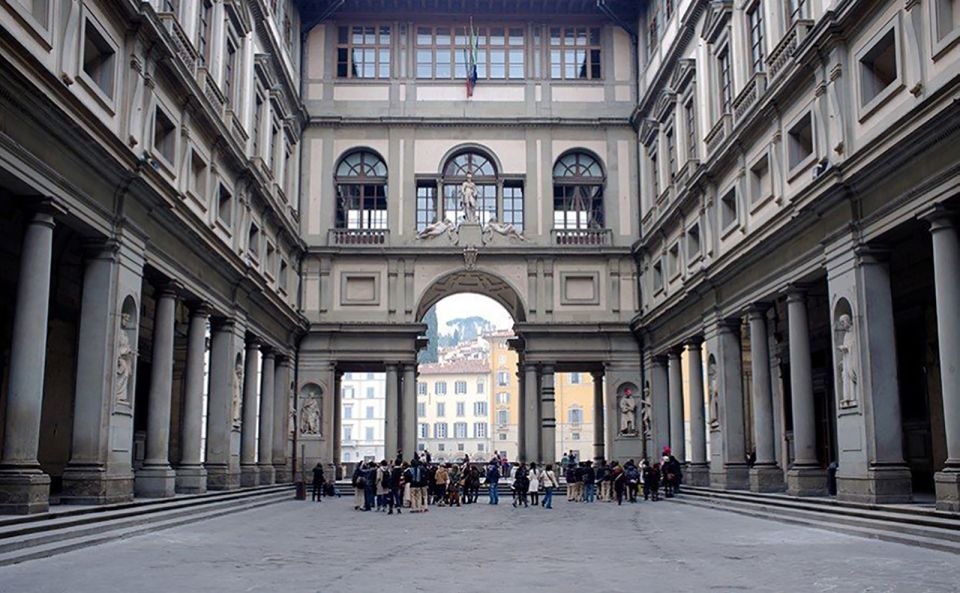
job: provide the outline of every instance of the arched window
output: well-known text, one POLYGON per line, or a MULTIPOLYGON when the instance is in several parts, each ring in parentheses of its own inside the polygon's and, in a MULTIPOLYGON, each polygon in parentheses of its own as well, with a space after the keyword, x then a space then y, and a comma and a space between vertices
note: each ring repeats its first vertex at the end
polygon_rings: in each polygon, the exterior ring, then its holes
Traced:
POLYGON ((485 224, 492 218, 497 217, 497 199, 498 173, 491 159, 478 152, 462 152, 449 159, 444 167, 442 176, 443 188, 443 203, 444 217, 454 223, 459 222, 464 214, 460 202, 460 188, 469 175, 477 187, 477 211, 480 224, 485 224))
POLYGON ((604 176, 602 167, 596 158, 584 152, 571 152, 560 158, 554 166, 554 228, 562 230, 604 229, 603 193, 604 176))
POLYGON ((350 153, 343 157, 336 168, 335 179, 337 190, 336 228, 345 229, 387 229, 387 168, 382 159, 374 153, 366 150, 359 150, 350 153))

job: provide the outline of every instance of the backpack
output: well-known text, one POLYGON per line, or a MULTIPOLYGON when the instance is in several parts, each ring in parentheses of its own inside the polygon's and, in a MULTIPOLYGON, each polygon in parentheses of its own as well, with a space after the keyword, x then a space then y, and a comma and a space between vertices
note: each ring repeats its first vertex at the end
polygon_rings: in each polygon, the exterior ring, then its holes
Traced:
POLYGON ((639 471, 634 467, 632 466, 627 470, 626 475, 628 482, 632 485, 638 484, 640 478, 639 471))
POLYGON ((382 477, 381 482, 381 486, 386 489, 391 489, 392 479, 391 474, 389 470, 385 470, 382 477))
POLYGON ((366 485, 366 479, 363 475, 357 477, 356 484, 355 484, 357 488, 364 488, 366 485))

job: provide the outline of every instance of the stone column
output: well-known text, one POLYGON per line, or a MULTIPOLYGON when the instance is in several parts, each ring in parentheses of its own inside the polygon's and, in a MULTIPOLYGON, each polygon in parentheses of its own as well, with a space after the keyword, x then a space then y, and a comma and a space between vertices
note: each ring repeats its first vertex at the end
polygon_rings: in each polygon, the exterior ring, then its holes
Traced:
POLYGON ((417 403, 416 364, 404 364, 403 369, 403 382, 402 421, 402 451, 405 459, 411 459, 417 449, 417 403))
MULTIPOLYGON (((518 357, 517 371, 515 375, 518 387, 518 401, 517 406, 518 410, 517 435, 517 462, 528 462, 537 460, 528 460, 527 455, 526 415, 526 404, 527 398, 524 371, 523 373, 524 363, 522 354, 518 357)), ((491 386, 495 383, 493 376, 491 379, 491 386)))
POLYGON ((557 462, 556 453, 556 427, 555 404, 554 369, 553 365, 546 364, 540 368, 540 411, 541 423, 540 450, 542 463, 553 463, 557 462))
POLYGON ((3 446, 3 454, 0 460, 0 514, 22 514, 44 512, 49 508, 50 477, 41 470, 38 460, 39 437, 41 420, 52 259, 52 242, 55 223, 52 214, 44 211, 35 213, 27 225, 22 245, 12 334, 3 446))
POLYGON ((943 470, 935 474, 935 484, 938 510, 960 512, 960 236, 954 212, 940 210, 930 216, 934 264, 941 388, 943 403, 943 413, 947 453, 947 457, 943 470))
POLYGON ((204 377, 204 361, 206 350, 206 330, 210 314, 208 306, 199 302, 191 309, 187 340, 187 353, 184 383, 184 402, 181 441, 182 454, 180 463, 176 470, 176 492, 181 493, 205 493, 207 488, 207 475, 201 461, 204 377))
POLYGON ((258 408, 257 403, 258 387, 257 376, 260 342, 254 337, 248 337, 246 342, 245 367, 243 378, 242 418, 241 431, 241 450, 240 454, 241 474, 241 487, 257 486, 259 479, 259 471, 256 464, 257 444, 256 437, 258 408))
POLYGON ((333 448, 333 456, 332 461, 335 473, 342 462, 342 445, 343 441, 342 432, 343 409, 342 400, 342 383, 343 371, 335 371, 334 378, 333 427, 331 436, 333 448))
POLYGON ((289 469, 289 461, 287 457, 287 444, 291 427, 289 426, 290 418, 290 389, 292 360, 286 357, 279 357, 276 363, 274 397, 274 425, 272 455, 276 483, 289 483, 292 479, 289 469))
POLYGON ((652 461, 659 458, 663 446, 669 444, 670 440, 668 377, 667 360, 662 356, 654 356, 651 360, 651 448, 647 453, 652 461))
POLYGON ((824 495, 826 491, 826 473, 820 466, 816 453, 816 439, 815 408, 813 395, 810 346, 805 292, 795 288, 788 293, 787 299, 789 334, 790 377, 795 458, 792 466, 787 473, 787 493, 797 496, 811 496, 824 495))
POLYGON ((668 354, 668 379, 670 436, 669 443, 673 454, 681 464, 686 461, 685 445, 684 414, 680 350, 671 350, 668 354))
POLYGON ((63 475, 63 487, 60 499, 64 504, 99 504, 128 501, 133 497, 132 474, 129 466, 109 468, 110 416, 114 405, 117 380, 117 338, 124 325, 118 312, 117 293, 117 274, 119 266, 118 246, 115 242, 109 241, 87 246, 88 253, 85 260, 78 343, 71 456, 63 475))
POLYGON ((272 452, 274 421, 273 417, 274 409, 275 372, 276 356, 272 349, 265 347, 262 351, 262 361, 259 412, 258 457, 259 485, 269 485, 275 482, 275 474, 272 458, 272 452))
POLYGON ((689 392, 691 445, 690 460, 684 478, 685 483, 694 486, 709 486, 709 471, 706 454, 706 433, 703 374, 702 347, 702 342, 700 338, 687 340, 687 363, 689 382, 689 392))
MULTIPOLYGON (((225 319, 215 322, 212 332, 210 359, 206 452, 205 466, 207 470, 209 490, 227 490, 236 489, 239 485, 239 474, 236 467, 231 461, 231 444, 234 421, 234 391, 239 389, 236 374, 236 364, 242 364, 236 351, 236 321, 232 319, 225 319)), ((239 401, 239 392, 236 397, 239 401)))
POLYGON ((169 497, 174 495, 176 475, 169 463, 169 445, 172 393, 175 317, 178 287, 170 283, 158 289, 152 347, 153 352, 148 407, 148 424, 146 442, 146 454, 142 468, 135 474, 135 492, 138 496, 151 497, 169 497))
POLYGON ((749 489, 749 471, 746 464, 743 408, 742 371, 742 353, 739 331, 741 323, 737 320, 720 320, 717 325, 719 397, 719 434, 720 438, 722 470, 717 473, 717 468, 711 467, 711 486, 727 489, 749 489))
POLYGON ((605 425, 604 402, 604 371, 591 371, 594 389, 593 398, 594 439, 593 454, 594 463, 598 463, 605 459, 605 425))
POLYGON ((748 315, 750 330, 751 361, 752 381, 751 385, 753 406, 754 436, 756 447, 756 461, 750 471, 750 489, 755 492, 773 492, 782 491, 785 487, 782 470, 776 462, 772 393, 770 375, 770 366, 765 307, 756 307, 750 308, 748 315))
POLYGON ((385 453, 386 459, 391 460, 395 459, 399 443, 399 393, 398 371, 396 363, 387 363, 385 367, 385 429, 384 433, 385 443, 385 453))
POLYGON ((533 363, 525 363, 523 367, 524 379, 524 400, 522 404, 524 408, 524 440, 525 456, 528 462, 535 462, 541 460, 540 450, 541 438, 539 404, 539 391, 537 365, 533 363))

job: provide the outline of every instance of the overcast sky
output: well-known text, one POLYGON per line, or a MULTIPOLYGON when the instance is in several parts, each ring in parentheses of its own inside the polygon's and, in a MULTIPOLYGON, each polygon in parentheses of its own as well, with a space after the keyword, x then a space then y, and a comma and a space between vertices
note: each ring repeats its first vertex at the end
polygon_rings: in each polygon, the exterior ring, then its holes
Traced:
POLYGON ((479 316, 488 320, 498 329, 511 329, 514 323, 512 318, 505 308, 491 298, 482 295, 470 293, 460 293, 442 299, 437 305, 438 328, 441 333, 449 333, 446 324, 449 320, 465 317, 479 316))

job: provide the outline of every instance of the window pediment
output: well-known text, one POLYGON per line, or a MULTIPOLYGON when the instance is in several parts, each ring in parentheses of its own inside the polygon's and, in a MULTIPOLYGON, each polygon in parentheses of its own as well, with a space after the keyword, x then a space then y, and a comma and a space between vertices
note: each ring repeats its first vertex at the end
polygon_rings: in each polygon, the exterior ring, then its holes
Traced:
POLYGON ((642 120, 640 128, 640 139, 641 143, 648 147, 655 141, 659 128, 659 123, 656 119, 646 118, 642 120))
POLYGON ((670 88, 681 91, 692 81, 695 76, 696 70, 696 60, 691 58, 684 58, 679 60, 671 78, 670 84, 670 88))
POLYGON ((715 43, 717 39, 725 29, 730 20, 732 13, 733 4, 732 0, 714 0, 709 3, 705 17, 701 37, 709 43, 715 43))
POLYGON ((654 110, 653 112, 657 121, 664 123, 672 113, 673 107, 676 102, 676 94, 674 91, 667 89, 662 89, 654 106, 654 110))

